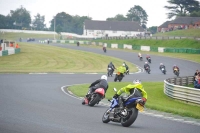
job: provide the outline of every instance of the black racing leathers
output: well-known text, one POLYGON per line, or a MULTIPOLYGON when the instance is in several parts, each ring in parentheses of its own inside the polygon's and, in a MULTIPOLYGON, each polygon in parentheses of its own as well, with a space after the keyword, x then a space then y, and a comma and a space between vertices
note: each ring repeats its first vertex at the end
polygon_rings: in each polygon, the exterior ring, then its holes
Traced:
POLYGON ((91 84, 89 88, 90 88, 89 93, 91 93, 95 91, 95 90, 99 88, 103 88, 105 90, 105 94, 108 88, 108 84, 106 80, 104 79, 100 79, 98 80, 97 80, 91 84))

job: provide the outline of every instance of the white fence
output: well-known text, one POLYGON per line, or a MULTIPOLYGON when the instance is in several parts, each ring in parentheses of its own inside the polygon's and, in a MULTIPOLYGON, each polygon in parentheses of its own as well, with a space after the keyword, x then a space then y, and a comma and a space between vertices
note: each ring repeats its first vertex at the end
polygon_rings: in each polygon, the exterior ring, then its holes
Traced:
POLYGON ((166 95, 175 99, 183 100, 184 101, 190 103, 200 104, 200 89, 193 88, 181 86, 172 84, 173 83, 170 83, 166 80, 164 80, 164 92, 166 95))

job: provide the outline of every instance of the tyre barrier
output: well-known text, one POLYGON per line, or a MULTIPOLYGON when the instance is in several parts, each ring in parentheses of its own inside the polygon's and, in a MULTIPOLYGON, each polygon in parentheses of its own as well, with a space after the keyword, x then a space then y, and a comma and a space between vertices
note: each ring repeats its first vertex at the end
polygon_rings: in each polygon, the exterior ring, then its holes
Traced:
POLYGON ((172 78, 164 80, 164 93, 168 96, 172 98, 184 101, 188 103, 191 103, 200 104, 200 89, 188 87, 182 86, 184 85, 188 85, 192 83, 193 83, 194 76, 193 78, 193 76, 190 76, 186 77, 172 78))

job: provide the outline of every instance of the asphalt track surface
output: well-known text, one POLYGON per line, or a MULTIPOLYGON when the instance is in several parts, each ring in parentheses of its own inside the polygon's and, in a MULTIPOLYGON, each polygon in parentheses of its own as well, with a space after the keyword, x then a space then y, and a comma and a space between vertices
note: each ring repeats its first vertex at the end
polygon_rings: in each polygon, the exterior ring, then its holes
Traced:
MULTIPOLYGON (((99 78, 102 74, 59 74, 52 73, 48 74, 0 74, 0 133, 95 133, 93 132, 102 133, 131 133, 129 132, 139 133, 199 133, 200 129, 200 123, 185 122, 180 119, 175 120, 175 119, 168 117, 164 118, 158 114, 150 115, 143 113, 139 113, 138 117, 134 124, 127 128, 123 127, 118 123, 113 123, 111 122, 107 124, 102 123, 101 119, 103 114, 108 107, 101 104, 94 107, 83 106, 78 98, 72 96, 65 91, 64 93, 61 89, 63 86, 86 83, 90 83, 99 78)), ((162 81, 167 78, 171 77, 175 77, 172 71, 173 64, 177 64, 180 68, 181 71, 180 76, 184 76, 193 75, 196 69, 200 67, 198 63, 173 58, 161 57, 152 55, 151 74, 148 74, 144 72, 125 76, 124 81, 131 81, 136 78, 145 81, 162 81), (163 75, 158 68, 161 61, 167 66, 167 74, 163 75)), ((55 44, 51 44, 59 47, 82 50, 110 56, 114 56, 131 62, 143 68, 144 62, 139 61, 136 54, 130 52, 126 52, 113 50, 109 50, 106 54, 100 49, 85 47, 81 46, 77 47, 73 45, 55 44)), ((108 82, 113 81, 113 77, 108 77, 108 82)))

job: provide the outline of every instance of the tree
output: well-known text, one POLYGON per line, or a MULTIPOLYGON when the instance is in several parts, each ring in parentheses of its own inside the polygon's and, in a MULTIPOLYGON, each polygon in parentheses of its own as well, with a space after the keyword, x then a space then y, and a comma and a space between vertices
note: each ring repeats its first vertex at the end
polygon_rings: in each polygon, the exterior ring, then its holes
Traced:
POLYGON ((153 34, 155 34, 157 31, 157 26, 151 26, 153 27, 149 27, 148 30, 149 31, 153 34))
POLYGON ((127 21, 127 18, 121 14, 117 14, 113 19, 112 17, 110 18, 105 19, 108 21, 127 21))
POLYGON ((7 27, 6 23, 7 25, 7 20, 6 16, 0 14, 0 23, 1 21, 0 25, 0 29, 6 29, 7 27))
POLYGON ((148 20, 148 16, 146 12, 141 6, 137 5, 133 6, 135 7, 130 8, 130 9, 127 14, 128 15, 126 15, 128 20, 130 21, 134 21, 138 22, 141 26, 146 27, 147 22, 148 20))
POLYGON ((200 17, 200 11, 195 11, 191 13, 190 16, 191 17, 200 17))
POLYGON ((42 16, 38 13, 35 17, 34 15, 35 18, 32 23, 34 28, 34 29, 39 30, 44 30, 46 27, 45 23, 44 25, 45 20, 45 16, 42 16))
POLYGON ((195 0, 168 0, 167 2, 172 6, 164 6, 164 8, 169 9, 171 12, 168 13, 168 18, 171 18, 175 16, 186 16, 195 11, 199 11, 200 7, 200 5, 199 1, 195 0))
POLYGON ((31 23, 31 19, 29 11, 27 11, 22 5, 21 7, 16 9, 16 10, 13 11, 12 9, 10 12, 10 16, 13 22, 14 22, 13 25, 19 29, 22 29, 23 27, 25 28, 29 28, 31 23))

